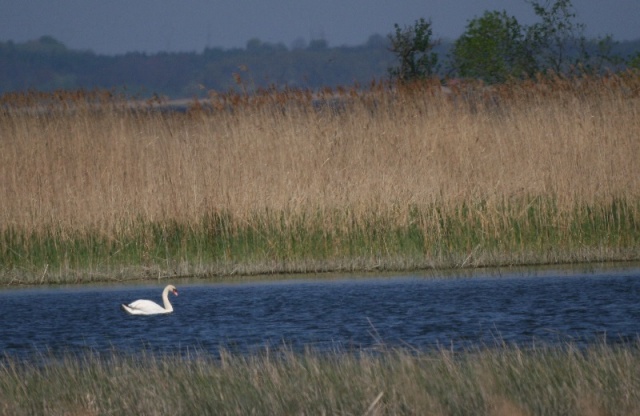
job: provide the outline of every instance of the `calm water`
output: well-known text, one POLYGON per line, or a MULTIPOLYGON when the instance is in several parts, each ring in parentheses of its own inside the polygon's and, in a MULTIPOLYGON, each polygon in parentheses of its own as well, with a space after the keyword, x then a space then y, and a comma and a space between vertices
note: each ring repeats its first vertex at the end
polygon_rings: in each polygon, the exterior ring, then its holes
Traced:
POLYGON ((450 278, 437 279, 411 276, 278 281, 226 284, 188 283, 175 282, 180 292, 178 297, 169 296, 176 312, 169 315, 144 317, 127 315, 118 307, 141 297, 159 302, 164 284, 133 286, 95 286, 0 290, 0 353, 22 356, 45 350, 54 351, 107 350, 177 352, 196 349, 217 352, 221 347, 242 352, 286 344, 296 348, 311 346, 317 349, 369 348, 381 343, 392 346, 405 345, 418 348, 442 346, 457 348, 480 345, 493 345, 497 340, 526 346, 534 342, 554 343, 572 341, 582 344, 594 342, 604 337, 610 342, 625 342, 636 339, 640 331, 640 268, 625 271, 584 273, 547 273, 543 276, 527 277, 512 275, 496 277, 450 278))

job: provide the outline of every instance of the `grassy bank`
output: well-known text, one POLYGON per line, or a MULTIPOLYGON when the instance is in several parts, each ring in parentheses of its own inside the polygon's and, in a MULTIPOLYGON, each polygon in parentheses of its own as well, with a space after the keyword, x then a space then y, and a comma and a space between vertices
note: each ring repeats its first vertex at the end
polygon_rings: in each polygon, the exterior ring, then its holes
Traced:
POLYGON ((115 354, 104 356, 91 355, 53 359, 42 365, 8 358, 0 363, 0 412, 7 415, 64 414, 231 414, 352 414, 517 415, 540 414, 585 415, 630 415, 640 412, 640 353, 637 344, 617 347, 602 344, 579 350, 571 346, 525 349, 510 347, 454 353, 446 350, 418 353, 406 350, 387 350, 371 353, 294 353, 284 350, 249 356, 237 356, 222 352, 220 360, 199 352, 190 357, 145 355, 134 357, 115 354))
POLYGON ((194 275, 217 275, 341 270, 395 269, 626 260, 637 260, 640 246, 640 140, 640 75, 629 73, 615 76, 574 80, 546 79, 488 88, 475 84, 458 84, 449 92, 430 82, 398 88, 375 84, 369 90, 326 91, 313 95, 305 91, 269 91, 256 94, 211 94, 211 107, 196 106, 187 114, 155 112, 97 93, 18 96, 3 96, 0 129, 0 276, 2 283, 29 283, 194 275))
POLYGON ((69 230, 59 227, 28 235, 17 229, 5 230, 4 243, 9 249, 4 255, 4 282, 36 284, 138 278, 142 277, 214 276, 341 271, 396 270, 514 265, 575 263, 636 260, 640 237, 637 223, 640 205, 630 205, 624 200, 615 200, 605 206, 585 206, 559 215, 553 200, 532 199, 520 204, 492 206, 485 204, 466 206, 444 213, 435 205, 424 208, 408 207, 407 212, 385 213, 373 212, 358 216, 351 211, 316 212, 312 215, 284 212, 258 214, 248 223, 227 215, 213 214, 205 216, 196 224, 169 221, 152 223, 141 221, 108 233, 97 229, 69 230))

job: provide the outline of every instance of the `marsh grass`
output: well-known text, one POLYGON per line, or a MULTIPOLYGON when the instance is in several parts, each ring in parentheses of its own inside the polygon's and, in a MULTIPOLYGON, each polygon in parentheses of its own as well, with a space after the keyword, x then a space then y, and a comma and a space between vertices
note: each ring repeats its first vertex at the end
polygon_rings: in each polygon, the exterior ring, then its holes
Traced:
POLYGON ((633 260, 640 236, 635 225, 637 206, 630 207, 623 201, 613 201, 610 206, 593 208, 589 207, 560 216, 544 200, 529 201, 526 213, 514 212, 507 206, 500 207, 501 222, 490 224, 485 219, 497 211, 489 212, 486 206, 469 207, 464 205, 445 216, 434 206, 422 211, 414 207, 406 223, 371 212, 362 224, 342 211, 313 215, 278 213, 276 218, 267 213, 247 224, 225 215, 207 215, 197 225, 174 222, 132 224, 126 229, 106 236, 98 231, 72 232, 58 228, 26 237, 13 229, 5 230, 4 241, 12 249, 4 255, 5 265, 33 273, 32 283, 44 278, 37 272, 42 269, 48 283, 80 280, 72 271, 84 273, 83 281, 125 278, 127 274, 150 277, 243 274, 373 270, 489 266, 540 263, 571 263, 627 259, 633 260))
POLYGON ((318 91, 276 90, 211 95, 207 103, 195 103, 187 114, 158 111, 152 103, 140 105, 99 92, 14 95, 2 97, 0 117, 0 270, 3 282, 26 283, 194 275, 216 275, 335 270, 394 269, 637 259, 640 203, 639 75, 632 72, 598 78, 547 78, 489 88, 475 83, 459 83, 446 92, 434 81, 395 87, 377 83, 366 89, 343 89, 318 91))
POLYGON ((74 355, 25 361, 7 357, 0 363, 0 407, 2 414, 189 414, 364 414, 519 415, 542 414, 585 415, 635 415, 640 409, 640 357, 638 345, 613 346, 602 343, 581 350, 572 345, 525 348, 510 346, 454 352, 446 349, 422 352, 405 349, 385 349, 368 352, 293 352, 286 348, 247 355, 236 355, 223 351, 215 356, 204 353, 173 355, 121 355, 117 353, 74 355))

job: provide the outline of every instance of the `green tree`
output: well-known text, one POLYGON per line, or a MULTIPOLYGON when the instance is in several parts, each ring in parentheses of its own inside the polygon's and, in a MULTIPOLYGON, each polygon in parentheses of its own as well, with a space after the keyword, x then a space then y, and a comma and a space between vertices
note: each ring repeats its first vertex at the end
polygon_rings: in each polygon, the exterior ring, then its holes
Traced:
POLYGON ((585 66, 589 59, 589 55, 586 48, 586 41, 584 34, 585 25, 576 21, 576 17, 571 0, 547 0, 543 3, 533 0, 528 1, 532 6, 536 15, 540 18, 541 22, 531 25, 528 29, 527 38, 535 53, 539 66, 544 70, 550 69, 557 73, 567 73, 574 70, 579 66, 585 66))
POLYGON ((489 83, 496 83, 503 82, 510 78, 518 78, 531 75, 536 71, 535 59, 527 44, 524 28, 520 25, 515 17, 510 16, 504 11, 487 11, 479 18, 475 18, 469 21, 463 34, 453 44, 451 62, 454 70, 459 76, 477 78, 489 83))
POLYGON ((619 69, 624 65, 625 61, 623 57, 613 51, 617 43, 610 34, 599 38, 594 41, 595 45, 595 53, 592 53, 588 63, 585 66, 587 71, 594 73, 602 73, 612 69, 614 70, 619 69))
POLYGON ((640 52, 636 52, 635 54, 629 57, 626 61, 626 65, 630 68, 638 70, 640 70, 640 52))
POLYGON ((438 58, 433 49, 439 42, 431 39, 433 35, 430 21, 421 18, 415 22, 414 26, 401 28, 398 24, 394 25, 395 29, 395 33, 388 36, 391 44, 390 51, 399 59, 399 66, 388 68, 390 78, 402 81, 407 81, 429 77, 435 74, 438 58))

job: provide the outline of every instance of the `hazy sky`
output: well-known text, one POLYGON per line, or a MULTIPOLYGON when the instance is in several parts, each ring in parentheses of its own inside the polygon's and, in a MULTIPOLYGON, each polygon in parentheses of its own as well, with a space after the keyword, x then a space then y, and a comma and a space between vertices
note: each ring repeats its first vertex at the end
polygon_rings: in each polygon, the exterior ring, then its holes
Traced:
MULTIPOLYGON (((254 38, 273 43, 281 42, 290 47, 295 39, 325 39, 331 46, 363 44, 373 33, 385 35, 392 32, 394 23, 411 26, 419 17, 431 19, 435 36, 455 39, 462 33, 468 20, 481 15, 486 10, 505 10, 525 25, 536 21, 531 6, 522 0, 231 0, 0 0, 0 41, 22 42, 49 34, 71 48, 110 54, 141 51, 152 53, 159 51, 201 51, 206 47, 244 47, 249 39, 254 38)), ((640 0, 573 0, 579 22, 586 24, 588 37, 610 34, 617 40, 640 39, 640 0)))

